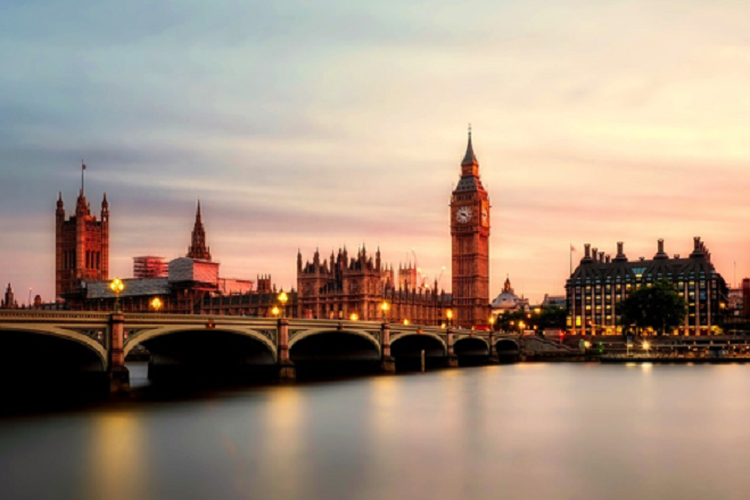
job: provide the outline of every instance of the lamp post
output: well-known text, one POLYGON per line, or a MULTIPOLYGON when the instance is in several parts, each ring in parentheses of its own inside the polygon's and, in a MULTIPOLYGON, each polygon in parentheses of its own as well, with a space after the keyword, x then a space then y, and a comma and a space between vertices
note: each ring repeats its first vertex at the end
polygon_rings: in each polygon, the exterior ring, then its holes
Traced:
POLYGON ((490 331, 494 331, 494 325, 496 320, 494 315, 491 315, 488 320, 488 324, 490 329, 490 331))
POLYGON ((388 302, 384 300, 381 304, 380 307, 382 313, 382 317, 383 323, 387 323, 388 321, 388 312, 390 308, 390 306, 388 302))
POLYGON ((278 306, 274 305, 274 306, 271 311, 274 317, 278 317, 280 312, 280 310, 278 306))
POLYGON ((110 282, 110 289, 114 292, 116 297, 114 307, 114 312, 121 312, 120 308, 119 297, 120 293, 124 290, 124 285, 121 279, 116 278, 110 282))
POLYGON ((352 312, 350 316, 350 321, 357 321, 359 320, 359 316, 356 312, 352 312))
POLYGON ((446 311, 447 327, 450 329, 452 325, 453 316, 453 312, 452 309, 447 309, 446 311))
POLYGON ((282 290, 277 297, 281 305, 281 317, 285 317, 285 306, 288 300, 288 295, 282 290))

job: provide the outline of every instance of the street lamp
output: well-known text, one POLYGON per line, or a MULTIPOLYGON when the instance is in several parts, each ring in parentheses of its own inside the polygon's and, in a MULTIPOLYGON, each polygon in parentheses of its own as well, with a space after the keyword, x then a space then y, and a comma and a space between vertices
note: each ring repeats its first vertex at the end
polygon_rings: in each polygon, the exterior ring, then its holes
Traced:
POLYGON ((387 321, 387 314, 390 308, 390 306, 388 302, 384 300, 381 304, 380 307, 382 314, 383 322, 386 323, 387 321))
POLYGON ((406 326, 408 326, 410 322, 409 321, 409 320, 405 318, 403 321, 403 324, 406 326))
POLYGON ((452 309, 447 309, 446 312, 447 325, 449 329, 452 325, 453 315, 453 313, 452 309))
POLYGON ((357 321, 359 320, 359 316, 356 312, 352 312, 350 316, 350 321, 357 321))
POLYGON ((489 323, 490 330, 494 330, 494 325, 496 320, 494 315, 491 315, 488 320, 488 325, 489 323))
POLYGON ((121 312, 120 308, 119 297, 120 293, 124 290, 124 284, 121 279, 116 278, 110 282, 110 289, 114 292, 116 297, 114 307, 115 312, 121 312))
POLYGON ((648 341, 644 341, 642 344, 643 349, 645 350, 647 355, 649 354, 650 344, 648 341))
POLYGON ((159 297, 155 297, 151 300, 150 305, 153 310, 158 313, 163 306, 163 302, 159 297))
POLYGON ((274 317, 278 317, 280 310, 278 306, 274 306, 271 311, 274 317))
POLYGON ((288 300, 288 295, 282 290, 280 294, 277 296, 278 300, 281 304, 281 316, 284 317, 285 313, 285 306, 288 300))

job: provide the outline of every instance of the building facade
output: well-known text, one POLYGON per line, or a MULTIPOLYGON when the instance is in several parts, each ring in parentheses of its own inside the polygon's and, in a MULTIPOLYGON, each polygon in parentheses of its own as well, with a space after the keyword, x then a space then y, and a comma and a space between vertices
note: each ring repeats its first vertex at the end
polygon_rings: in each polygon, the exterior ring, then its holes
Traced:
POLYGON ((84 281, 107 280, 109 271, 109 207, 105 192, 101 205, 100 220, 92 213, 82 185, 76 204, 75 214, 66 220, 66 216, 62 194, 58 196, 56 212, 56 297, 62 297, 77 292, 84 281))
POLYGON ((663 240, 658 241, 657 252, 650 261, 643 258, 631 262, 625 255, 622 242, 618 242, 616 255, 613 259, 586 243, 584 256, 566 283, 567 325, 570 333, 583 335, 619 334, 617 304, 632 291, 665 278, 674 284, 678 292, 686 301, 688 308, 684 323, 672 333, 687 335, 706 335, 716 332, 716 327, 721 325, 728 300, 728 288, 723 278, 715 269, 710 259, 710 253, 700 238, 696 236, 692 253, 686 259, 676 255, 671 258, 665 253, 663 240))
MULTIPOLYGON (((265 317, 273 314, 274 308, 284 306, 278 302, 278 293, 269 275, 258 276, 258 290, 253 290, 253 281, 222 278, 219 274, 219 263, 212 260, 201 215, 200 204, 198 204, 187 254, 165 264, 160 258, 144 257, 135 259, 134 279, 123 279, 124 289, 119 295, 119 305, 124 312, 155 312, 189 314, 234 315, 257 316, 265 317), (143 265, 138 267, 139 259, 143 265)), ((84 279, 80 280, 80 285, 65 293, 66 307, 76 310, 109 311, 113 310, 116 298, 106 279, 84 279)), ((296 291, 290 290, 287 294, 288 300, 284 311, 292 317, 296 312, 296 291)))
POLYGON ((452 245, 452 291, 456 324, 466 328, 487 325, 490 314, 489 285, 489 247, 490 225, 490 205, 487 191, 483 188, 479 174, 479 165, 472 146, 471 131, 469 131, 467 149, 461 165, 461 175, 458 183, 452 194, 450 205, 450 221, 452 245))
POLYGON ((437 325, 445 321, 445 313, 452 305, 450 295, 443 292, 437 293, 437 282, 433 288, 408 286, 416 281, 416 269, 410 266, 399 268, 399 276, 395 282, 393 268, 383 264, 379 248, 373 258, 363 246, 351 259, 345 248, 331 254, 330 259, 321 260, 320 253, 316 250, 311 261, 304 262, 299 251, 297 258, 297 315, 304 318, 347 319, 355 318, 368 321, 384 320, 426 325, 437 325), (384 302, 389 305, 385 312, 381 307, 384 302))
POLYGON ((5 291, 2 301, 0 301, 0 309, 18 309, 18 304, 15 297, 11 284, 9 283, 5 291))

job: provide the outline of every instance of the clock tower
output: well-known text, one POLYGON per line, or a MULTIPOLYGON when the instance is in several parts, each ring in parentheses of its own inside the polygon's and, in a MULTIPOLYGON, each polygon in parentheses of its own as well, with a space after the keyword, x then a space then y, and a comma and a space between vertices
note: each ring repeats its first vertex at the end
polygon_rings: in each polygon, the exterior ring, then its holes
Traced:
POLYGON ((454 324, 465 328, 486 325, 489 317, 489 254, 490 206, 487 191, 483 188, 479 175, 479 165, 473 150, 471 135, 471 129, 469 129, 467 149, 461 165, 461 176, 451 198, 450 208, 452 249, 452 289, 454 310, 454 324))

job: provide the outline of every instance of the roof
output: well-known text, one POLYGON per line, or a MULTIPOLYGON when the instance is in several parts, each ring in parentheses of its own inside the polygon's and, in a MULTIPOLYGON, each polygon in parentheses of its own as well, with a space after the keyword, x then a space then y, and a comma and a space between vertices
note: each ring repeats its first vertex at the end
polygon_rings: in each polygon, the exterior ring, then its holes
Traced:
MULTIPOLYGON (((149 296, 166 295, 170 293, 168 278, 135 278, 131 279, 122 279, 124 288, 119 297, 140 296, 149 296)), ((110 281, 91 281, 85 282, 86 296, 87 299, 115 299, 115 294, 109 287, 110 281)))

